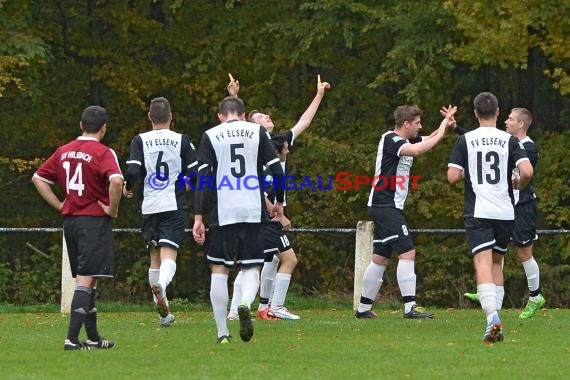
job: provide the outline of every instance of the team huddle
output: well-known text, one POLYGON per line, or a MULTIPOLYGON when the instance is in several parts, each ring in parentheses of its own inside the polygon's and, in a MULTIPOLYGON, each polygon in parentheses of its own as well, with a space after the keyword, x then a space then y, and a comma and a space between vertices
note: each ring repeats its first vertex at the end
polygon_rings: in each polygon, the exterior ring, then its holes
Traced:
MULTIPOLYGON (((148 115, 153 129, 133 137, 124 177, 114 151, 101 143, 107 129, 108 113, 100 106, 89 106, 81 114, 81 136, 57 149, 35 172, 32 180, 41 196, 62 215, 72 274, 76 281, 64 350, 108 349, 115 346, 114 341, 103 338, 97 328, 96 288, 99 277, 113 277, 112 219, 117 217, 121 197, 133 198, 136 192, 142 216, 142 236, 150 257, 148 280, 161 327, 169 327, 176 321, 168 303, 167 289, 175 276, 177 253, 183 241, 189 211, 194 216, 192 234, 196 243, 204 247, 207 262, 211 270, 210 299, 217 329, 216 343, 227 344, 233 339, 227 321, 239 320, 239 337, 246 342, 253 338, 252 304, 260 293, 256 315, 258 320, 296 320, 301 318, 285 308, 286 297, 298 259, 286 234, 292 224, 284 214, 286 195, 283 186, 232 187, 243 178, 271 178, 279 183, 287 171, 287 156, 296 139, 311 123, 330 84, 317 78, 317 94, 294 127, 284 133, 275 133, 272 117, 257 110, 246 113, 243 101, 238 97, 239 82, 230 75, 229 95, 220 102, 218 116, 220 124, 204 132, 196 149, 188 136, 171 130, 172 114, 169 101, 161 97, 151 100, 148 115), (190 186, 205 177, 227 181, 229 186, 190 186), (234 281, 230 305, 229 278, 232 267, 240 269, 234 281), (61 202, 51 187, 56 183, 66 197, 61 202), (190 192, 194 198, 194 210, 188 210, 186 195, 190 192), (80 341, 79 334, 84 326, 87 341, 80 341)), ((504 294, 502 265, 509 241, 513 241, 528 278, 530 299, 520 318, 532 317, 546 302, 540 293, 538 265, 532 256, 532 245, 536 237, 536 203, 531 180, 538 156, 535 144, 526 134, 532 120, 528 109, 514 108, 506 122, 506 133, 497 129, 498 101, 491 93, 480 93, 473 103, 480 127, 468 133, 455 122, 456 107, 441 107, 443 119, 437 130, 427 137, 420 136, 422 111, 416 106, 404 105, 395 109, 395 129, 382 134, 378 147, 375 177, 409 176, 414 157, 430 150, 442 140, 447 130, 454 129, 460 136, 452 152, 447 175, 450 184, 465 180, 464 222, 477 280, 477 293, 466 293, 466 297, 480 303, 487 317, 483 342, 500 342, 505 334, 499 316, 504 294)), ((355 318, 377 318, 372 306, 380 290, 384 273, 394 250, 398 254, 397 277, 404 305, 404 318, 431 320, 434 316, 416 303, 415 251, 403 211, 408 187, 378 187, 373 183, 367 206, 374 223, 374 245, 372 259, 364 274, 362 292, 355 318)))

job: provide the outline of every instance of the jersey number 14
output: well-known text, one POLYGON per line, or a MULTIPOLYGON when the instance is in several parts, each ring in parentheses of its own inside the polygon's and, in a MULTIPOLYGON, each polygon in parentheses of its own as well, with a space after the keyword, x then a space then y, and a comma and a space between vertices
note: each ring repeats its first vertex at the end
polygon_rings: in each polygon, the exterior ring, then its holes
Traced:
POLYGON ((71 165, 69 161, 64 161, 62 165, 65 170, 66 174, 66 191, 68 195, 71 189, 78 192, 78 196, 82 196, 83 191, 85 187, 83 183, 82 172, 82 162, 78 163, 73 174, 70 179, 71 165))

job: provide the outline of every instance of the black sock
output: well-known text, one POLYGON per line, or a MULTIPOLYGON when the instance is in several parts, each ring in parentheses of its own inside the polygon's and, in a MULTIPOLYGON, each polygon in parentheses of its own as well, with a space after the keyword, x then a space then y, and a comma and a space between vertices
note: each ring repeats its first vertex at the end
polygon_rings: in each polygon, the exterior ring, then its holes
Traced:
POLYGON ((76 286, 71 305, 71 312, 69 325, 67 338, 73 343, 79 343, 79 333, 85 321, 90 302, 91 292, 91 288, 80 286, 76 286))
POLYGON ((86 316, 85 323, 85 328, 88 339, 94 342, 99 342, 100 338, 97 328, 97 313, 96 302, 95 304, 97 293, 96 288, 93 288, 91 294, 90 300, 89 309, 86 316))

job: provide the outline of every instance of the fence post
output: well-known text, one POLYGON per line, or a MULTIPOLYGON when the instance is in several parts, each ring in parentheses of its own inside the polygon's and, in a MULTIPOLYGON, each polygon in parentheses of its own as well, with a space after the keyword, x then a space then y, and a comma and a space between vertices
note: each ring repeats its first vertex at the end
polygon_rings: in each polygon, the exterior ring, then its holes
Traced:
POLYGON ((353 309, 356 310, 359 303, 362 290, 362 285, 363 275, 365 270, 369 264, 371 259, 373 248, 373 232, 374 226, 372 221, 358 221, 356 229, 355 258, 354 279, 353 309))
POLYGON ((69 314, 71 310, 71 304, 73 296, 75 289, 75 279, 72 277, 69 259, 66 243, 65 236, 63 236, 62 251, 62 262, 61 285, 61 302, 60 311, 65 314, 69 314))

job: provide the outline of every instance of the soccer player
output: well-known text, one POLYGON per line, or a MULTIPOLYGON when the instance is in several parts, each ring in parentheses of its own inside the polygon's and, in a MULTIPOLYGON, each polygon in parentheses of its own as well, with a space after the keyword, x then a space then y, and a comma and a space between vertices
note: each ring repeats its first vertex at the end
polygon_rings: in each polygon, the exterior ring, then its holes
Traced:
MULTIPOLYGON (((287 254, 273 255, 277 247, 285 252, 290 247, 287 237, 275 228, 279 226, 273 221, 268 227, 272 237, 267 238, 265 249, 268 253, 268 258, 265 262, 261 271, 260 301, 257 314, 258 319, 299 319, 298 315, 291 313, 282 305, 276 313, 277 306, 273 307, 270 314, 269 306, 276 284, 281 283, 277 293, 285 296, 289 285, 292 273, 297 263, 297 258, 293 251, 287 254), (276 245, 275 235, 284 236, 288 243, 276 245), (280 258, 287 261, 280 263, 280 258), (283 294, 282 289, 286 286, 283 294), (280 275, 278 275, 278 266, 280 275)), ((315 97, 295 125, 284 133, 287 145, 287 153, 294 144, 295 139, 309 127, 327 90, 332 86, 327 82, 322 82, 319 74, 317 80, 317 91, 315 97)), ((264 127, 267 132, 272 133, 275 126, 271 117, 257 110, 251 110, 248 115, 248 120, 264 127)), ((242 273, 238 272, 234 283, 233 295, 228 318, 232 320, 237 318, 237 308, 240 298, 242 273)), ((230 81, 227 91, 233 96, 237 96, 239 91, 239 82, 229 73, 230 81)), ((286 216, 281 219, 282 228, 286 231, 291 228, 291 222, 286 216)), ((281 160, 281 164, 285 173, 287 174, 286 153, 281 160)), ((286 207, 286 198, 284 205, 286 207)))
POLYGON ((403 210, 409 187, 409 176, 414 157, 427 152, 437 145, 443 139, 448 124, 457 108, 452 108, 445 116, 437 130, 427 137, 418 136, 421 129, 421 109, 414 105, 397 106, 394 113, 395 129, 384 133, 378 145, 375 174, 368 202, 368 210, 374 222, 373 253, 371 261, 363 276, 363 287, 358 308, 355 314, 356 318, 376 318, 376 314, 372 309, 372 305, 378 294, 383 281, 383 276, 394 250, 398 255, 397 280, 404 302, 404 318, 415 319, 430 319, 434 316, 416 304, 415 250, 404 215, 403 210))
POLYGON ((492 343, 502 341, 504 337, 503 328, 497 308, 497 284, 503 284, 502 262, 513 229, 515 216, 514 207, 513 188, 522 188, 532 179, 533 169, 522 144, 513 136, 496 128, 496 123, 499 112, 498 100, 495 95, 488 92, 481 92, 474 98, 474 111, 480 127, 460 136, 453 149, 447 174, 449 183, 453 184, 465 179, 464 223, 476 274, 477 286, 477 293, 486 316, 486 327, 483 337, 484 343, 492 343), (511 180, 511 174, 516 167, 520 172, 511 180))
MULTIPOLYGON (((296 255, 285 232, 289 230, 291 222, 284 216, 281 221, 272 221, 265 227, 264 245, 265 261, 261 271, 260 292, 260 299, 257 314, 258 319, 271 320, 275 319, 292 320, 301 319, 298 315, 291 313, 284 305, 293 272, 298 262, 296 255), (276 269, 279 264, 279 270, 276 269)), ((289 152, 286 134, 273 134, 271 139, 283 168, 285 165, 286 157, 289 152)), ((266 190, 266 203, 269 211, 275 202, 275 193, 274 188, 269 186, 266 190)), ((271 173, 265 173, 267 178, 271 173)))
POLYGON ((100 142, 103 138, 107 130, 108 115, 105 109, 99 106, 89 106, 82 112, 80 125, 82 136, 58 148, 38 169, 34 174, 32 180, 39 193, 47 203, 62 214, 64 235, 68 252, 72 275, 77 281, 71 305, 71 312, 67 336, 64 345, 64 350, 89 350, 93 348, 106 349, 114 348, 115 343, 102 337, 97 328, 96 288, 98 279, 102 277, 113 278, 113 251, 112 218, 117 218, 123 178, 115 152, 100 142), (65 196, 61 202, 51 187, 56 183, 65 196), (84 325, 88 340, 84 342, 79 342, 79 332, 84 325))
MULTIPOLYGON (((545 304, 546 299, 541 295, 539 266, 533 256, 533 243, 538 237, 536 233, 537 201, 534 191, 533 179, 529 184, 521 190, 513 189, 515 204, 515 219, 512 240, 516 247, 517 257, 522 264, 526 275, 530 295, 526 307, 519 315, 520 319, 532 318, 545 304)), ((507 132, 518 138, 523 145, 535 172, 539 156, 537 146, 527 134, 532 122, 532 114, 527 108, 513 108, 505 122, 507 132)), ((497 284, 497 310, 501 309, 504 296, 504 284, 497 284)), ((480 302, 477 293, 465 293, 465 297, 475 302, 480 302)), ((456 132, 462 135, 466 132, 463 128, 457 127, 456 132)))
POLYGON ((177 252, 183 239, 187 222, 187 212, 186 185, 183 176, 189 174, 197 169, 197 153, 188 136, 175 132, 171 130, 172 115, 170 103, 166 98, 158 97, 151 100, 148 113, 148 117, 152 125, 152 130, 135 136, 131 142, 125 186, 122 193, 128 198, 133 198, 133 190, 142 180, 143 184, 140 188, 143 238, 150 256, 150 265, 148 273, 148 279, 158 312, 161 326, 170 327, 176 317, 170 312, 166 291, 176 272, 176 264, 177 252))
MULTIPOLYGON (((197 244, 206 244, 206 259, 212 270, 210 296, 217 328, 217 343, 224 344, 231 341, 231 335, 228 329, 226 315, 229 297, 227 281, 230 269, 235 266, 242 267, 242 295, 238 312, 240 323, 240 336, 243 341, 251 340, 253 333, 250 306, 255 298, 259 287, 259 269, 264 263, 263 242, 263 231, 265 219, 263 185, 261 181, 264 165, 270 168, 277 181, 282 181, 283 171, 267 132, 260 125, 243 121, 245 115, 243 102, 239 98, 230 96, 223 99, 219 106, 218 118, 222 123, 206 131, 202 136, 198 152, 199 163, 195 197, 195 209, 193 235, 197 244), (204 214, 208 214, 209 231, 207 235, 204 223, 204 214)), ((284 190, 280 185, 276 190, 276 203, 272 206, 271 215, 277 221, 283 216, 284 190)))

